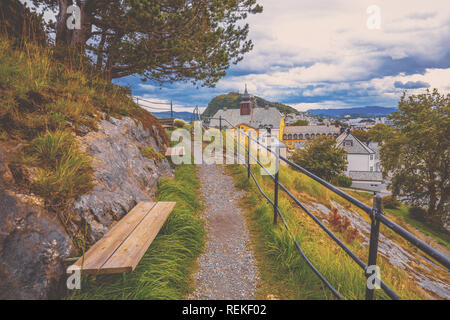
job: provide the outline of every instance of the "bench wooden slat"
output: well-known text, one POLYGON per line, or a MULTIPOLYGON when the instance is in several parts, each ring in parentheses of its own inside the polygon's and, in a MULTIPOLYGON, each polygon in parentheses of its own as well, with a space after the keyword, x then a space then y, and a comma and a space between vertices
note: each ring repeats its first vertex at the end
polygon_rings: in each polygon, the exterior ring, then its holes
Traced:
POLYGON ((132 272, 135 268, 162 227, 167 218, 174 208, 176 203, 174 202, 158 202, 154 207, 133 232, 131 236, 127 238, 125 242, 121 245, 101 268, 100 273, 111 273, 132 272))
POLYGON ((168 147, 166 151, 165 156, 181 156, 185 155, 185 151, 184 147, 168 147))
POLYGON ((82 268, 82 272, 89 273, 97 273, 105 263, 142 221, 156 204, 155 202, 140 202, 124 217, 115 225, 110 230, 107 234, 90 248, 73 266, 82 268))

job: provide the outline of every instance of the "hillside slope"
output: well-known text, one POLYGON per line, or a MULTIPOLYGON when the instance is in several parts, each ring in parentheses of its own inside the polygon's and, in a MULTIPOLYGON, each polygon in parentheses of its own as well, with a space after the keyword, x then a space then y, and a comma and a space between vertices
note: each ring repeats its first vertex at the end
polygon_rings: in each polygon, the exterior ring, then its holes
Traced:
POLYGON ((148 149, 162 153, 168 144, 168 138, 163 128, 153 116, 133 103, 125 90, 109 83, 91 71, 88 64, 69 56, 63 61, 56 59, 52 48, 0 35, 0 292, 0 299, 41 299, 58 298, 64 293, 66 278, 66 258, 79 256, 93 243, 99 239, 138 202, 153 200, 159 177, 172 175, 173 171, 168 161, 163 157, 148 158, 141 150, 148 149))
MULTIPOLYGON (((260 265, 272 265, 267 280, 280 292, 274 292, 284 299, 316 299, 333 298, 328 290, 323 290, 323 285, 316 275, 297 251, 296 247, 282 226, 282 220, 278 222, 279 228, 273 227, 273 206, 266 201, 253 181, 248 179, 246 168, 241 165, 230 165, 228 171, 234 176, 236 186, 247 191, 248 195, 242 205, 249 213, 249 222, 261 238, 255 240, 260 249, 260 265)), ((380 232, 377 261, 383 281, 404 299, 448 299, 450 288, 447 269, 434 261, 403 238, 386 227, 381 227, 380 232)), ((306 255, 320 272, 324 275, 345 299, 364 299, 366 279, 362 270, 317 224, 314 220, 285 193, 280 193, 279 200, 280 210, 291 231, 306 255)), ((353 251, 360 258, 366 259, 369 247, 370 218, 366 213, 302 173, 287 166, 280 166, 279 181, 319 220, 353 251)), ((273 181, 270 176, 264 175, 255 167, 254 174, 263 192, 273 198, 273 181)), ((368 205, 372 205, 373 194, 346 190, 346 192, 368 205)), ((401 226, 433 246, 433 240, 424 238, 407 223, 401 226)), ((389 297, 381 290, 376 290, 376 299, 386 299, 389 297)), ((383 212, 391 219, 389 209, 383 212)))
MULTIPOLYGON (((218 96, 214 98, 209 102, 208 107, 204 111, 202 115, 204 117, 211 117, 215 115, 217 111, 225 107, 232 109, 239 109, 240 105, 242 94, 234 92, 230 92, 230 93, 218 96)), ((268 101, 259 97, 255 96, 256 102, 259 107, 263 107, 266 105, 277 108, 280 112, 285 113, 291 113, 300 114, 297 110, 289 106, 282 104, 268 101)))

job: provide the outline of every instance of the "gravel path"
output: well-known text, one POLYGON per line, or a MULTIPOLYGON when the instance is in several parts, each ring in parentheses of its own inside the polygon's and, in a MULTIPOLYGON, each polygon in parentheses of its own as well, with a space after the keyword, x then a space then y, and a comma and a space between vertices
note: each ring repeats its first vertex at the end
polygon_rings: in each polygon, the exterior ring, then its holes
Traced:
POLYGON ((199 175, 202 184, 201 191, 205 201, 205 209, 203 217, 206 223, 207 240, 205 252, 200 256, 199 261, 200 268, 195 276, 195 290, 188 298, 201 300, 206 299, 216 300, 221 299, 255 299, 255 293, 258 279, 256 263, 252 251, 249 246, 250 236, 246 226, 245 218, 238 205, 239 198, 244 194, 235 189, 233 179, 223 172, 224 166, 204 164, 200 166, 199 175))

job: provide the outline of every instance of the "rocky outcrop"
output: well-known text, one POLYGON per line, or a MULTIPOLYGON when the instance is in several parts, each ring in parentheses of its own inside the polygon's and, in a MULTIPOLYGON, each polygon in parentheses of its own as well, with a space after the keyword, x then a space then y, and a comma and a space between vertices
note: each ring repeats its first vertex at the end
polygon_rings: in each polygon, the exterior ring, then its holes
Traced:
POLYGON ((72 243, 70 238, 64 230, 58 220, 38 205, 31 203, 32 199, 24 195, 10 193, 0 190, 0 299, 48 299, 56 298, 64 282, 62 276, 65 271, 61 262, 63 258, 70 256, 72 249, 72 243))
POLYGON ((119 220, 139 202, 153 200, 154 192, 157 186, 157 181, 160 176, 166 176, 171 174, 171 166, 167 160, 157 161, 144 157, 141 153, 139 148, 150 144, 157 152, 162 151, 162 139, 154 127, 152 132, 143 128, 141 124, 136 125, 135 121, 127 117, 120 119, 110 118, 99 123, 99 131, 91 132, 79 139, 81 143, 94 158, 94 173, 96 185, 91 193, 80 197, 74 204, 72 210, 73 222, 72 226, 74 233, 76 228, 88 232, 83 236, 91 243, 100 239, 115 221, 119 220), (87 230, 83 227, 88 226, 87 230))
POLYGON ((116 221, 120 220, 138 201, 153 200, 158 178, 173 174, 168 160, 154 160, 143 157, 139 148, 150 145, 157 151, 162 151, 164 139, 160 135, 157 127, 149 129, 129 118, 125 117, 121 119, 109 118, 98 123, 98 131, 86 131, 79 136, 80 145, 92 155, 95 186, 91 192, 78 198, 69 209, 69 222, 63 227, 56 214, 45 210, 42 199, 31 195, 24 194, 17 187, 7 161, 7 156, 12 150, 0 145, 0 299, 47 299, 58 298, 65 288, 66 276, 64 259, 79 253, 75 240, 81 235, 87 240, 88 246, 102 237, 116 221))

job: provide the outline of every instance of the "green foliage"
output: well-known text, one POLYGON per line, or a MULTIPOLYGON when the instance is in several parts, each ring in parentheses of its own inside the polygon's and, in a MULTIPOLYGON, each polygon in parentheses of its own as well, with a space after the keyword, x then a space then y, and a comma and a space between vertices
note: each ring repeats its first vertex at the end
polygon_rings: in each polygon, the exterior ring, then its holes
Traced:
POLYGON ((342 172, 345 171, 347 166, 346 153, 343 148, 337 148, 335 140, 327 136, 321 136, 313 139, 309 140, 305 148, 300 150, 296 150, 292 156, 292 161, 309 171, 328 181, 342 172))
MULTIPOLYGON (((263 282, 270 282, 270 293, 276 290, 276 294, 283 299, 333 299, 330 291, 323 286, 317 276, 301 257, 293 241, 279 219, 278 225, 273 226, 273 209, 261 195, 252 181, 242 207, 249 211, 249 226, 255 238, 256 255, 263 282)), ((340 249, 304 212, 293 204, 285 193, 279 193, 279 204, 281 212, 303 251, 313 264, 338 291, 346 299, 364 299, 366 279, 363 272, 346 253, 340 249)), ((358 210, 336 195, 328 191, 321 185, 298 171, 282 166, 280 170, 280 182, 303 203, 318 202, 330 208, 330 200, 335 201, 368 219, 366 214, 358 210)), ((378 262, 384 282, 398 293, 403 299, 422 299, 427 298, 405 271, 392 266, 384 257, 379 256, 378 262)), ((362 257, 367 256, 367 246, 361 246, 358 230, 350 225, 348 220, 337 214, 336 210, 331 207, 332 211, 326 218, 337 237, 343 240, 356 255, 362 257)), ((273 199, 273 180, 258 174, 259 170, 254 170, 255 176, 263 191, 273 199)), ((243 166, 233 165, 228 167, 235 180, 235 184, 247 179, 246 168, 243 166)), ((353 196, 367 203, 373 196, 367 193, 354 192, 353 196)), ((376 290, 376 299, 390 299, 382 290, 376 290)), ((390 238, 401 245, 404 240, 399 236, 389 234, 390 238)), ((320 220, 325 217, 313 212, 320 220)))
MULTIPOLYGON (((270 264, 271 271, 263 281, 272 281, 279 291, 278 295, 284 295, 286 291, 290 292, 286 299, 333 299, 332 294, 324 286, 299 253, 294 241, 283 226, 280 218, 277 226, 273 226, 273 208, 260 194, 255 184, 251 182, 246 199, 245 206, 249 211, 250 221, 250 228, 257 232, 256 246, 258 250, 258 256, 261 256, 264 263, 263 268, 270 264)), ((333 245, 323 241, 325 235, 318 234, 316 229, 297 215, 288 200, 281 195, 279 201, 280 209, 286 221, 305 254, 326 278, 348 299, 361 299, 364 295, 364 286, 365 278, 360 268, 347 256, 333 245)), ((312 180, 298 173, 280 171, 282 183, 290 189, 292 181, 312 180)), ((236 185, 247 178, 245 167, 237 165, 228 166, 236 185)), ((273 197, 270 190, 273 190, 273 181, 256 174, 258 181, 266 193, 273 197)), ((317 188, 325 188, 317 184, 317 188)), ((377 297, 385 298, 383 294, 377 297)))
MULTIPOLYGON (((202 114, 202 117, 211 117, 215 115, 217 111, 226 107, 229 109, 239 109, 242 98, 242 94, 235 92, 230 92, 230 93, 218 96, 212 99, 209 103, 207 107, 202 114)), ((255 100, 258 106, 261 107, 268 105, 276 108, 282 113, 289 113, 300 114, 297 110, 289 106, 278 103, 270 102, 259 97, 255 97, 255 100)))
POLYGON ((178 128, 183 128, 186 124, 186 122, 184 120, 180 119, 175 119, 174 122, 174 126, 178 128))
MULTIPOLYGON (((449 250, 450 250, 450 233, 442 227, 436 228, 436 226, 429 223, 423 218, 426 214, 426 211, 423 211, 413 217, 410 213, 410 209, 406 206, 402 205, 397 209, 386 209, 385 211, 399 219, 398 223, 403 227, 407 228, 411 226, 426 235, 432 237, 435 241, 449 250)), ((411 231, 414 233, 414 230, 408 230, 411 231)), ((414 211, 415 209, 411 209, 414 211)))
POLYGON ((393 128, 392 127, 385 124, 381 123, 377 124, 368 131, 367 132, 368 138, 372 141, 382 143, 384 139, 385 140, 389 138, 392 133, 393 128))
POLYGON ((395 196, 389 195, 382 198, 382 202, 383 208, 394 209, 399 208, 401 205, 401 203, 395 196))
POLYGON ((409 215, 416 220, 424 222, 426 218, 427 215, 427 211, 424 209, 420 207, 410 207, 408 211, 409 215))
POLYGON ((134 272, 127 275, 125 280, 119 275, 104 275, 98 276, 94 279, 83 275, 81 289, 70 293, 67 299, 94 299, 109 300, 113 299, 160 300, 184 299, 191 289, 192 273, 198 255, 202 252, 204 243, 204 225, 200 215, 202 208, 198 197, 200 184, 193 165, 176 166, 175 179, 163 178, 158 183, 157 201, 177 201, 176 207, 153 242, 134 272))
POLYGON ((124 94, 121 88, 107 82, 87 67, 74 66, 70 63, 63 64, 53 59, 54 50, 28 42, 24 43, 22 48, 15 48, 11 41, 1 36, 0 41, 0 93, 3 97, 0 101, 0 128, 12 137, 20 139, 31 140, 47 130, 67 129, 77 131, 84 126, 95 130, 101 112, 116 117, 128 115, 140 120, 153 131, 153 125, 160 127, 154 117, 144 110, 136 106, 128 96, 124 94), (142 121, 147 118, 143 114, 147 114, 153 121, 142 121))
POLYGON ((81 5, 82 28, 73 32, 67 31, 65 8, 72 2, 68 0, 55 1, 51 0, 34 0, 35 4, 50 10, 62 12, 56 24, 56 42, 61 45, 85 48, 94 56, 96 71, 103 72, 111 78, 118 78, 138 73, 144 80, 149 79, 161 82, 169 82, 181 80, 191 80, 195 83, 200 82, 207 86, 212 86, 221 78, 232 63, 237 63, 243 59, 244 54, 250 51, 253 47, 252 41, 247 39, 249 31, 249 25, 242 23, 249 15, 262 12, 262 6, 258 5, 255 0, 200 1, 132 0, 97 0, 81 5))
POLYGON ((8 134, 5 132, 0 130, 0 141, 7 141, 8 139, 8 134))
POLYGON ((352 178, 347 176, 343 174, 339 174, 331 179, 332 184, 342 187, 351 187, 352 183, 352 178))
POLYGON ((309 124, 310 123, 306 120, 299 119, 301 120, 298 120, 292 123, 292 126, 308 126, 309 124))
POLYGON ((369 140, 369 135, 367 131, 362 129, 352 129, 351 132, 351 134, 364 143, 369 140))
POLYGON ((30 179, 30 188, 32 192, 45 198, 48 203, 55 207, 63 205, 81 195, 89 191, 93 185, 92 179, 91 160, 87 154, 79 149, 75 139, 68 131, 59 131, 52 132, 47 132, 33 140, 30 146, 25 151, 25 162, 27 162, 32 166, 37 167, 37 171, 30 179))
POLYGON ((79 149, 74 137, 82 129, 95 130, 103 115, 119 118, 123 115, 127 115, 139 121, 152 132, 156 127, 164 141, 168 140, 163 129, 152 115, 135 105, 122 88, 107 82, 88 67, 78 63, 76 56, 68 57, 66 65, 54 59, 54 50, 29 41, 25 41, 18 47, 4 35, 0 35, 0 110, 0 140, 14 141, 27 146, 22 155, 13 155, 18 166, 16 172, 23 171, 25 175, 17 174, 25 191, 30 191, 42 196, 51 209, 70 202, 80 195, 89 191, 92 186, 89 157, 79 149))
POLYGON ((156 161, 161 160, 165 158, 164 155, 163 155, 155 150, 152 145, 147 145, 147 146, 139 148, 143 156, 156 161))
POLYGON ((16 44, 20 44, 20 39, 34 40, 45 44, 46 38, 46 33, 43 26, 42 19, 42 14, 31 13, 26 5, 17 0, 2 0, 0 3, 0 32, 8 35, 8 37, 13 37, 17 40, 16 44))
POLYGON ((385 174, 390 173, 392 177, 391 187, 394 195, 400 195, 408 200, 413 206, 426 207, 428 217, 438 216, 448 213, 450 208, 450 95, 442 95, 435 89, 422 94, 407 96, 403 95, 399 103, 399 110, 389 117, 395 124, 384 134, 380 154, 383 169, 385 174))

